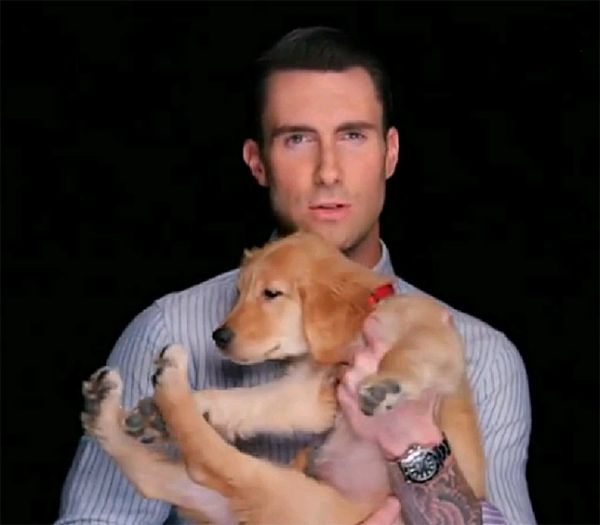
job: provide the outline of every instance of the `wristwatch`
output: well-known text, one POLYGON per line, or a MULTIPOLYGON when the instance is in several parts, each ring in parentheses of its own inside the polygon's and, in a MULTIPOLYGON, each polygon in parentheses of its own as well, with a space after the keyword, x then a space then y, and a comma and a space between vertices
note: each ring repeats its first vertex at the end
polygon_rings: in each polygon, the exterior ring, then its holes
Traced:
POLYGON ((426 446, 419 444, 413 444, 398 458, 395 461, 403 475, 406 482, 413 483, 425 483, 433 479, 442 468, 446 459, 451 453, 450 445, 445 435, 443 434, 443 440, 439 444, 432 446, 426 446))

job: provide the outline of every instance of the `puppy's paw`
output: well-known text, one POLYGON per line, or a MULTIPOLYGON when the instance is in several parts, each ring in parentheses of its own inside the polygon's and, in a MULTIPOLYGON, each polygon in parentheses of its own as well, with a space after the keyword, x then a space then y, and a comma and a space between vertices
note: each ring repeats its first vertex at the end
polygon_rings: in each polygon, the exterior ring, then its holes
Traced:
POLYGON ((217 389, 205 389, 193 392, 194 403, 196 409, 202 416, 221 436, 225 440, 229 442, 234 442, 236 438, 242 438, 246 437, 240 432, 240 420, 235 417, 237 407, 229 405, 227 401, 221 397, 221 391, 217 389))
POLYGON ((377 376, 371 376, 363 380, 359 386, 358 391, 359 403, 361 410, 364 414, 369 416, 391 410, 399 403, 402 397, 402 389, 400 383, 397 379, 389 378, 381 378, 377 376))
POLYGON ((80 416, 83 427, 86 433, 99 438, 108 425, 113 425, 118 428, 119 418, 122 412, 121 406, 122 386, 122 381, 117 371, 107 367, 103 367, 95 372, 88 380, 83 382, 82 389, 84 400, 84 409, 80 416))
POLYGON ((187 381, 187 353, 183 347, 179 345, 169 345, 162 349, 159 355, 154 361, 155 371, 152 377, 152 383, 156 390, 163 386, 176 384, 187 381))
POLYGON ((135 438, 142 443, 149 444, 159 441, 165 441, 169 438, 166 425, 154 401, 151 397, 146 397, 138 402, 137 406, 124 418, 124 429, 127 434, 135 438))

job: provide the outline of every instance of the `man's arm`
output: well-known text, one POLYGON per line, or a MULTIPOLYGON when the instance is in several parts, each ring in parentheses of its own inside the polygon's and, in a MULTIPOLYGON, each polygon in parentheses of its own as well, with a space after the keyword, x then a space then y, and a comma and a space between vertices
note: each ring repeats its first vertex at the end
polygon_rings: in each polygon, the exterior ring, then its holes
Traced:
MULTIPOLYGON (((165 522, 171 509, 170 505, 160 501, 143 498, 123 475, 116 464, 91 437, 82 436, 69 472, 63 487, 58 518, 54 525, 89 524, 132 524, 157 525, 165 522)), ((108 365, 119 369, 123 379, 123 406, 130 408, 140 399, 152 394, 151 376, 153 359, 160 349, 170 342, 163 322, 161 310, 155 305, 150 307, 136 317, 125 330, 117 342, 108 359, 108 365)))
POLYGON ((492 357, 479 376, 475 393, 487 465, 488 499, 502 512, 508 524, 531 525, 536 523, 529 495, 526 476, 526 466, 531 425, 531 410, 527 374, 521 357, 514 345, 503 335, 496 333, 480 342, 486 354, 492 357))
POLYGON ((459 469, 456 463, 452 458, 448 458, 443 468, 434 479, 424 484, 407 483, 396 464, 390 463, 388 468, 393 492, 398 498, 401 503, 401 515, 405 525, 436 525, 442 523, 452 524, 477 525, 482 524, 482 511, 481 502, 476 498, 459 469))
MULTIPOLYGON (((448 461, 439 475, 429 485, 408 485, 404 480, 398 468, 393 464, 388 465, 392 489, 402 503, 401 514, 405 525, 416 524, 423 525, 441 523, 496 525, 507 525, 503 515, 494 505, 486 501, 478 501, 474 496, 466 481, 454 461, 448 461)), ((388 525, 388 521, 369 521, 363 525, 388 525)), ((389 520, 390 525, 394 522, 389 520)))
MULTIPOLYGON (((400 512, 405 525, 438 525, 442 524, 465 525, 487 525, 482 519, 482 504, 466 481, 451 453, 443 461, 442 467, 432 479, 423 483, 411 483, 406 481, 398 463, 406 454, 411 445, 416 444, 423 446, 432 447, 442 442, 444 436, 434 421, 433 414, 438 400, 434 396, 416 401, 405 401, 388 413, 371 416, 363 416, 354 397, 346 382, 338 389, 338 399, 353 429, 364 438, 377 442, 387 460, 388 470, 393 492, 400 502, 400 512)), ((373 518, 366 521, 364 525, 383 525, 389 522, 373 518)), ((351 374, 346 374, 346 381, 351 374)))
MULTIPOLYGON (((476 394, 480 424, 485 449, 488 493, 487 501, 480 502, 482 524, 487 525, 504 524, 535 525, 536 521, 530 501, 526 477, 527 452, 531 427, 531 412, 527 374, 521 357, 514 345, 503 335, 488 328, 489 332, 480 333, 475 342, 469 340, 471 333, 467 330, 467 344, 476 344, 480 346, 478 354, 482 356, 479 363, 478 384, 476 394)), ((457 468, 456 475, 448 477, 448 486, 460 487, 460 472, 457 468)), ((463 503, 463 509, 467 508, 467 501, 453 497, 450 490, 447 502, 463 503)), ((423 502, 433 501, 425 497, 427 492, 422 493, 423 502)), ((429 523, 419 517, 416 523, 429 523)), ((418 516, 416 508, 410 510, 418 516)), ((406 487, 402 493, 408 494, 406 487)), ((442 487, 431 487, 432 490, 442 487)))
MULTIPOLYGON (((502 514, 490 503, 477 498, 463 476, 446 444, 439 447, 443 439, 443 434, 436 424, 433 416, 439 403, 439 396, 431 393, 418 400, 405 400, 386 414, 378 414, 368 417, 360 411, 356 397, 357 386, 362 379, 376 370, 380 360, 387 350, 386 345, 377 338, 376 332, 369 332, 369 324, 365 323, 364 332, 366 345, 355 350, 353 366, 345 374, 338 390, 338 398, 342 408, 352 427, 357 434, 378 444, 387 460, 394 493, 399 499, 403 521, 408 525, 432 523, 457 524, 504 524, 502 514), (440 468, 435 476, 424 483, 407 482, 397 462, 406 456, 410 446, 415 444, 434 448, 440 468)), ((381 512, 381 518, 374 516, 366 521, 363 525, 388 525, 391 512, 381 512)))

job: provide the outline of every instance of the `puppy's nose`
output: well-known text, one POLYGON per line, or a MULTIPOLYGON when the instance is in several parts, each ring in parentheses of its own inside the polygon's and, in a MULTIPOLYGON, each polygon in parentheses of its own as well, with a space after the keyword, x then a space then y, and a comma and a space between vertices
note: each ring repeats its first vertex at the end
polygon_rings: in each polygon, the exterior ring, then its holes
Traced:
POLYGON ((219 348, 225 349, 234 337, 234 332, 227 327, 223 326, 215 330, 212 335, 213 339, 219 348))

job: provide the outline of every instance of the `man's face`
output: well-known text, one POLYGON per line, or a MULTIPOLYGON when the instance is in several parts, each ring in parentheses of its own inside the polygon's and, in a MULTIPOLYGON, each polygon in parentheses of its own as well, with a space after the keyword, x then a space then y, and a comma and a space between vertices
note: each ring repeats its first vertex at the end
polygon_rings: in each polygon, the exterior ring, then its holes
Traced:
POLYGON ((275 214, 286 230, 302 229, 318 233, 343 250, 349 250, 369 238, 378 241, 378 218, 384 202, 386 179, 392 175, 397 161, 398 147, 397 131, 392 128, 386 134, 382 128, 382 106, 376 95, 375 87, 367 71, 361 68, 352 68, 341 72, 304 71, 300 70, 277 72, 270 76, 267 84, 263 117, 264 147, 261 155, 254 141, 247 141, 244 147, 244 158, 260 184, 269 187, 272 206, 275 214))

